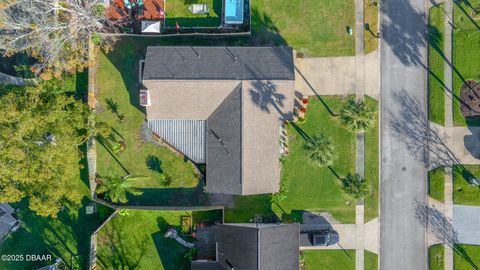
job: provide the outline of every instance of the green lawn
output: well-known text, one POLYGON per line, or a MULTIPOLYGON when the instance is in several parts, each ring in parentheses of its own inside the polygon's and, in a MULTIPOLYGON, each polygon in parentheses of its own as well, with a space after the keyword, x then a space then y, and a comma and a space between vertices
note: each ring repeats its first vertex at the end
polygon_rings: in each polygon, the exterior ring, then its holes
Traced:
POLYGON ((378 255, 375 253, 365 250, 364 253, 364 269, 367 270, 378 270, 378 255))
POLYGON ((445 99, 444 76, 444 66, 445 62, 444 49, 444 20, 445 16, 444 11, 444 4, 430 8, 429 17, 428 33, 429 41, 429 88, 429 120, 440 125, 444 125, 445 121, 445 99))
POLYGON ((347 131, 341 126, 337 117, 332 117, 329 113, 329 109, 335 112, 339 111, 343 100, 341 96, 322 96, 321 99, 311 96, 306 115, 307 120, 304 124, 296 123, 289 124, 288 129, 289 148, 290 154, 282 160, 282 183, 287 189, 287 198, 278 205, 271 205, 268 195, 236 197, 236 208, 226 210, 226 220, 233 222, 248 222, 256 213, 268 217, 276 215, 278 218, 289 221, 298 219, 302 211, 307 210, 329 212, 338 220, 344 223, 355 223, 355 201, 348 197, 341 189, 341 183, 335 174, 341 177, 355 172, 355 135, 347 131), (305 140, 309 137, 319 134, 323 134, 331 138, 335 146, 338 156, 330 170, 328 167, 318 168, 308 160, 308 155, 304 147, 305 140))
POLYGON ((216 27, 220 26, 221 22, 220 18, 222 14, 222 0, 197 0, 193 1, 177 0, 168 0, 165 7, 166 13, 166 25, 171 27, 175 27, 177 22, 182 27, 216 27), (206 4, 209 6, 210 10, 208 14, 193 14, 188 8, 193 4, 206 4))
POLYGON ((379 138, 378 107, 378 103, 374 98, 367 97, 366 100, 370 105, 375 107, 377 112, 376 117, 377 121, 375 123, 374 127, 366 131, 365 136, 365 177, 370 185, 372 186, 372 191, 371 195, 365 198, 365 222, 367 222, 374 218, 378 217, 379 189, 379 138))
MULTIPOLYGON (((458 26, 453 35, 453 63, 454 67, 453 74, 453 80, 454 92, 457 97, 459 97, 461 85, 463 84, 463 81, 471 79, 479 81, 480 79, 480 55, 480 48, 479 44, 480 40, 480 16, 477 14, 475 18, 473 9, 479 6, 480 0, 471 0, 467 1, 454 1, 454 20, 457 26, 458 26)), ((476 125, 480 124, 480 121, 472 121, 469 123, 464 119, 461 113, 458 99, 456 99, 454 105, 454 123, 461 126, 470 125, 476 125)))
POLYGON ((428 250, 429 266, 429 270, 444 270, 444 246, 440 244, 430 246, 428 250))
POLYGON ((355 250, 327 250, 317 251, 309 250, 303 252, 305 260, 305 270, 331 270, 335 269, 348 270, 355 270, 355 250))
MULTIPOLYGON (((453 180, 454 182, 454 191, 453 198, 455 204, 468 205, 480 205, 480 189, 478 186, 470 185, 466 179, 462 175, 460 167, 456 166, 454 170, 453 180)), ((476 178, 480 178, 480 166, 476 165, 463 165, 464 168, 476 178)))
POLYGON ((355 55, 355 34, 351 35, 347 35, 346 26, 353 27, 353 33, 355 33, 355 2, 351 0, 334 1, 330 0, 294 0, 290 1, 274 0, 256 0, 251 2, 253 43, 258 45, 277 44, 287 44, 295 48, 297 51, 302 52, 309 56, 332 56, 355 55))
MULTIPOLYGON (((189 261, 183 257, 187 249, 182 246, 174 240, 170 238, 164 238, 164 234, 168 228, 175 227, 180 234, 181 230, 181 216, 191 216, 193 220, 193 224, 203 221, 221 221, 221 211, 196 212, 184 211, 173 212, 162 211, 128 210, 127 214, 123 216, 119 215, 114 218, 104 227, 98 232, 98 244, 97 259, 100 269, 132 269, 143 270, 158 269, 173 270, 190 269, 189 261)), ((190 236, 181 236, 185 241, 193 242, 194 239, 190 236)))
POLYGON ((465 252, 466 255, 470 258, 472 262, 467 262, 462 256, 455 252, 454 253, 454 270, 463 270, 478 269, 479 266, 480 268, 480 246, 461 244, 463 245, 459 245, 465 252), (476 267, 473 267, 471 263, 473 263, 476 267))
POLYGON ((431 170, 428 174, 429 192, 429 196, 441 202, 445 201, 444 200, 444 192, 445 174, 444 167, 438 167, 438 168, 431 170))
MULTIPOLYGON (((19 217, 22 224, 19 230, 11 234, 0 246, 0 254, 27 254, 52 255, 52 261, 43 262, 34 262, 30 261, 14 262, 0 261, 0 269, 36 269, 47 264, 53 264, 56 258, 61 258, 66 263, 69 268, 78 269, 86 269, 88 263, 88 259, 90 244, 90 236, 98 227, 113 211, 101 205, 97 204, 98 213, 86 216, 85 206, 91 203, 90 198, 90 191, 88 187, 88 175, 85 167, 79 173, 79 175, 76 187, 72 192, 78 192, 84 196, 80 204, 65 204, 65 208, 58 215, 57 219, 42 217, 37 215, 28 209, 28 202, 24 201, 11 205, 20 210, 19 217)), ((86 161, 82 159, 81 164, 86 167, 86 161)))
POLYGON ((149 179, 137 183, 137 187, 142 188, 144 192, 143 196, 132 198, 131 203, 138 204, 169 204, 187 205, 198 203, 201 198, 201 183, 195 173, 192 163, 186 160, 180 155, 164 146, 157 145, 142 138, 142 126, 145 122, 145 116, 144 109, 138 103, 137 81, 139 77, 134 68, 138 58, 131 58, 133 52, 122 50, 117 55, 108 57, 100 52, 98 59, 97 88, 98 92, 97 99, 102 109, 97 112, 97 121, 103 121, 109 124, 114 130, 118 139, 124 139, 127 149, 115 155, 101 139, 97 144, 97 168, 100 175, 107 175, 110 171, 117 175, 124 175, 128 174, 148 177, 149 179), (147 167, 146 162, 148 157, 154 157, 158 158, 162 170, 172 175, 173 181, 172 185, 167 188, 162 187, 159 181, 159 174, 147 167), (118 104, 118 112, 125 115, 124 120, 119 121, 106 105, 107 98, 118 104))
POLYGON ((374 3, 376 4, 371 4, 371 1, 364 1, 364 23, 368 23, 369 29, 364 29, 364 50, 365 54, 375 51, 378 47, 378 42, 377 33, 379 32, 378 21, 378 0, 374 3))

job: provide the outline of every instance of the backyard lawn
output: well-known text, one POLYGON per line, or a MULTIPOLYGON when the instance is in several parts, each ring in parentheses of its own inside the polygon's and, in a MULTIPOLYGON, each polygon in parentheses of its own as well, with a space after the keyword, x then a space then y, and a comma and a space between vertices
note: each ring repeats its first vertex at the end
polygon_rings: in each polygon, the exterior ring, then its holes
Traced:
POLYGON ((472 261, 472 263, 477 267, 474 267, 468 262, 460 255, 458 253, 454 252, 454 270, 461 270, 478 269, 479 266, 480 268, 480 246, 475 245, 471 245, 461 244, 463 245, 459 245, 465 252, 472 261))
POLYGON ((125 142, 126 149, 116 154, 109 145, 109 139, 103 140, 97 140, 97 167, 99 176, 111 173, 121 176, 129 174, 137 176, 143 176, 149 178, 136 183, 136 187, 143 188, 144 194, 138 197, 131 197, 131 204, 162 204, 169 205, 174 203, 182 205, 198 204, 201 196, 201 183, 195 172, 193 164, 175 152, 164 146, 155 144, 145 137, 145 113, 138 103, 137 79, 138 75, 134 69, 135 59, 130 58, 133 52, 120 54, 110 60, 104 53, 99 53, 97 75, 97 88, 98 94, 97 99, 101 108, 97 112, 97 121, 104 121, 113 128, 116 140, 125 142), (154 168, 168 173, 172 176, 173 182, 168 188, 162 186, 159 179, 159 173, 149 168, 154 168), (119 114, 124 115, 124 119, 120 121, 110 109, 106 102, 115 103, 119 114))
POLYGON ((166 27, 176 27, 176 22, 182 27, 216 27, 220 26, 221 22, 220 18, 222 14, 222 0, 197 0, 193 1, 183 0, 168 0, 165 7, 166 13, 166 27), (193 4, 207 4, 209 8, 208 14, 193 14, 188 8, 193 4))
POLYGON ((444 11, 444 5, 442 4, 430 8, 428 29, 429 45, 429 92, 429 120, 440 125, 444 125, 445 121, 445 100, 444 77, 444 62, 445 64, 444 55, 444 20, 445 16, 444 11))
POLYGON ((440 244, 430 246, 428 250, 429 266, 428 270, 444 270, 444 246, 440 244))
MULTIPOLYGON (((460 88, 465 80, 473 80, 480 81, 480 60, 480 45, 479 47, 480 39, 480 16, 478 7, 480 4, 480 0, 472 0, 468 1, 454 1, 454 19, 455 23, 458 27, 454 30, 453 39, 453 64, 454 68, 453 73, 453 79, 454 93, 458 98, 460 94, 460 88)), ((460 110, 460 104, 457 98, 455 99, 454 108, 454 123, 461 126, 470 125, 476 125, 480 124, 480 121, 471 121, 468 123, 463 117, 460 110)))
POLYGON ((351 270, 355 270, 355 250, 327 250, 317 251, 309 250, 307 251, 302 251, 305 261, 305 270, 328 270, 332 269, 351 270))
POLYGON ((181 235, 181 220, 182 216, 187 216, 192 217, 192 224, 196 224, 203 221, 221 221, 221 211, 206 211, 202 212, 178 211, 128 210, 125 215, 118 215, 111 220, 98 232, 98 244, 97 259, 100 269, 132 269, 143 270, 157 269, 174 270, 190 269, 189 261, 184 256, 187 249, 171 238, 165 238, 164 234, 168 228, 176 228, 179 235, 185 240, 189 242, 194 241, 190 235, 181 235))
MULTIPOLYGON (((474 185, 470 185, 466 179, 462 175, 461 171, 457 165, 453 175, 454 187, 454 191, 453 198, 455 204, 468 205, 475 205, 480 206, 480 187, 474 185)), ((463 165, 476 179, 480 178, 480 166, 476 165, 463 165)))
POLYGON ((364 253, 364 269, 373 270, 378 270, 378 255, 375 253, 365 250, 364 253))
POLYGON ((338 96, 322 96, 321 99, 311 96, 305 123, 292 123, 288 125, 289 155, 282 159, 282 185, 287 189, 287 198, 278 204, 271 204, 268 195, 237 197, 235 209, 226 209, 226 219, 230 222, 247 222, 256 214, 269 217, 276 215, 279 219, 288 220, 298 220, 301 211, 322 211, 329 212, 336 219, 344 223, 355 223, 355 207, 356 201, 350 198, 342 191, 340 181, 337 177, 342 177, 355 172, 355 135, 347 131, 340 126, 339 119, 330 115, 328 111, 339 112, 343 98, 338 96), (338 157, 330 168, 326 167, 317 167, 309 161, 308 154, 304 148, 305 139, 322 133, 332 139, 338 157))
POLYGON ((444 200, 444 192, 445 174, 444 167, 439 167, 428 172, 428 182, 429 186, 428 193, 429 196, 438 201, 443 202, 444 200))
POLYGON ((372 189, 371 195, 365 198, 365 211, 364 215, 365 222, 367 222, 374 218, 378 217, 379 191, 379 133, 378 110, 378 103, 374 98, 366 97, 367 103, 376 108, 376 121, 374 126, 370 129, 365 132, 365 177, 369 184, 371 185, 372 189))
POLYGON ((256 0, 251 2, 252 18, 252 35, 253 43, 257 45, 280 44, 287 44, 300 52, 304 53, 308 56, 334 56, 355 55, 355 2, 352 0, 334 1, 328 0, 294 0, 290 1, 276 0, 256 0), (352 27, 353 35, 348 35, 346 27, 352 27))
POLYGON ((364 50, 365 54, 375 51, 378 47, 378 38, 377 33, 379 32, 378 21, 378 0, 375 0, 373 4, 372 1, 363 1, 364 5, 364 23, 368 24, 368 28, 364 28, 364 50))

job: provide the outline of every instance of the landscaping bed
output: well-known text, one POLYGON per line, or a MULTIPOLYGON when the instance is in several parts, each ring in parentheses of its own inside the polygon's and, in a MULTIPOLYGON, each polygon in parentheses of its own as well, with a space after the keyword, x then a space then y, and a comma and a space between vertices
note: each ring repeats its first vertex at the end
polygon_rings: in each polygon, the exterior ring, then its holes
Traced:
POLYGON ((445 175, 445 170, 443 166, 432 170, 428 172, 428 195, 434 199, 440 202, 444 202, 444 197, 445 175))
MULTIPOLYGON (((462 169, 457 165, 454 170, 453 180, 454 184, 454 192, 453 196, 454 204, 467 205, 480 206, 480 187, 478 186, 469 184, 469 183, 461 173, 462 169)), ((477 179, 480 178, 480 166, 476 165, 462 165, 467 171, 477 179)))
POLYGON ((444 66, 445 62, 444 49, 444 41, 445 37, 444 30, 444 21, 445 17, 444 8, 444 3, 430 8, 429 14, 428 35, 429 41, 428 56, 429 64, 429 87, 428 91, 429 95, 429 120, 440 125, 445 125, 445 97, 444 74, 444 66))
MULTIPOLYGON (((143 196, 129 196, 131 204, 156 205, 191 205, 200 203, 203 199, 202 183, 199 178, 192 163, 179 154, 152 137, 145 123, 145 117, 144 108, 139 106, 138 87, 138 74, 135 70, 135 59, 139 59, 140 55, 132 59, 132 53, 122 49, 123 54, 107 55, 99 52, 96 79, 98 107, 96 120, 105 122, 113 128, 114 139, 106 138, 97 140, 97 173, 101 176, 111 173, 117 176, 131 175, 147 177, 141 181, 135 182, 135 186, 142 189, 143 196), (160 179, 160 174, 167 172, 172 179, 171 185, 167 185, 160 179), (113 103, 116 108, 116 114, 111 108, 113 103), (117 148, 111 146, 121 145, 117 148)), ((121 49, 130 48, 129 46, 119 48, 121 49)))
POLYGON ((355 250, 327 250, 317 251, 309 250, 307 251, 302 251, 304 257, 305 265, 306 270, 338 269, 347 270, 355 270, 355 250))
POLYGON ((188 242, 193 242, 194 238, 189 235, 182 235, 182 222, 185 216, 191 217, 193 228, 199 223, 204 221, 213 222, 222 220, 221 210, 190 212, 192 211, 172 211, 138 210, 128 210, 121 215, 118 215, 111 220, 98 232, 98 242, 97 261, 100 269, 133 269, 144 270, 157 269, 161 270, 180 269, 190 269, 190 261, 184 256, 188 249, 181 245, 173 239, 164 237, 165 232, 170 228, 175 228, 181 238, 188 242))
POLYGON ((479 32, 480 18, 478 14, 478 8, 480 4, 480 0, 472 0, 468 1, 454 1, 454 20, 456 27, 453 33, 453 89, 456 97, 454 100, 454 123, 459 126, 476 125, 480 124, 480 120, 466 120, 461 113, 459 100, 461 87, 464 82, 468 80, 474 80, 480 83, 480 60, 480 45, 479 47, 480 37, 479 32))

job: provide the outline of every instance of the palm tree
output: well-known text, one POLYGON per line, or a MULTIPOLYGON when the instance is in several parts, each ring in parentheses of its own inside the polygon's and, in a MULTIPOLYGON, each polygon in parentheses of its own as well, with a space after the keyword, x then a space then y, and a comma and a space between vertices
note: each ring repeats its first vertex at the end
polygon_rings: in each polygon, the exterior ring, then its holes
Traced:
POLYGON ((279 191, 275 193, 272 194, 270 198, 270 202, 273 203, 277 204, 286 199, 287 197, 288 192, 284 185, 281 185, 279 191))
POLYGON ((348 174, 347 177, 346 177, 341 180, 342 184, 342 188, 346 193, 350 195, 355 199, 360 199, 365 197, 368 196, 371 190, 371 186, 367 183, 366 179, 365 179, 358 174, 348 174))
POLYGON ((332 164, 336 157, 335 148, 331 140, 323 135, 317 135, 319 136, 314 136, 306 141, 304 147, 309 153, 309 158, 312 163, 320 167, 328 166, 332 165, 332 164))
POLYGON ((111 173, 106 176, 98 178, 99 184, 96 190, 99 194, 105 193, 106 196, 114 203, 121 202, 119 203, 124 203, 128 202, 127 193, 137 196, 144 193, 137 188, 133 186, 133 182, 143 179, 148 179, 145 177, 138 177, 127 175, 122 177, 116 176, 111 173))
POLYGON ((349 99, 343 106, 341 110, 340 116, 340 120, 343 126, 347 129, 353 132, 363 132, 373 126, 375 122, 375 112, 374 108, 366 103, 364 99, 357 101, 353 99, 349 99))

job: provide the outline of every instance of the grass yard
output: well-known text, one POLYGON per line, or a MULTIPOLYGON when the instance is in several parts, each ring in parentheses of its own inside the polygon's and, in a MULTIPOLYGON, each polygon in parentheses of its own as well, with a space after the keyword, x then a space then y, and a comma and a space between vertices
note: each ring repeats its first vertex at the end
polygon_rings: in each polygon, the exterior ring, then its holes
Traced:
POLYGON ((372 106, 376 108, 376 117, 377 121, 372 129, 366 131, 365 136, 365 177, 370 185, 372 186, 372 191, 371 195, 365 198, 365 211, 364 215, 365 222, 367 222, 374 218, 378 217, 379 191, 379 136, 378 107, 378 102, 374 99, 366 96, 366 101, 372 106))
POLYGON ((463 270, 478 269, 479 266, 480 268, 480 246, 474 245, 470 245, 462 244, 460 245, 459 245, 465 252, 472 261, 472 263, 477 267, 474 267, 468 262, 462 256, 455 252, 454 253, 454 270, 463 270))
MULTIPOLYGON (((454 190, 453 199, 455 204, 468 205, 473 205, 480 206, 480 187, 474 185, 470 185, 466 179, 462 175, 458 166, 456 166, 454 170, 453 180, 454 184, 454 190)), ((480 178, 480 166, 476 165, 463 165, 476 179, 480 178)))
POLYGON ((365 250, 364 253, 364 269, 373 270, 378 270, 378 255, 375 253, 365 250))
POLYGON ((428 250, 429 266, 428 270, 444 270, 444 246, 440 244, 430 246, 428 250))
POLYGON ((253 43, 258 45, 279 44, 287 44, 300 52, 304 53, 308 56, 334 56, 355 55, 355 34, 347 35, 346 26, 352 27, 353 33, 355 33, 355 2, 352 0, 334 1, 328 0, 294 0, 290 1, 274 0, 256 0, 251 2, 252 20, 252 35, 253 43))
MULTIPOLYGON (((164 234, 168 228, 175 227, 180 234, 181 228, 181 216, 191 216, 194 224, 203 221, 222 221, 221 211, 206 211, 202 212, 180 211, 167 212, 167 211, 128 210, 127 214, 123 216, 119 215, 114 218, 101 229, 98 234, 98 244, 97 259, 100 269, 132 269, 143 270, 158 269, 173 270, 190 269, 190 263, 184 256, 187 249, 182 246, 174 240, 170 238, 164 238, 164 234)), ((191 242, 194 240, 191 236, 180 236, 185 240, 191 242)))
POLYGON ((428 191, 428 195, 432 198, 438 201, 443 202, 444 200, 444 192, 445 178, 445 174, 444 167, 439 167, 428 172, 428 187, 429 187, 428 191))
POLYGON ((355 270, 355 250, 323 250, 319 251, 307 250, 303 252, 305 263, 305 270, 328 270, 332 269, 351 270, 355 270))
POLYGON ((100 139, 97 144, 97 167, 99 175, 104 175, 112 172, 116 175, 124 175, 128 174, 150 178, 137 183, 137 187, 142 188, 144 192, 143 196, 131 198, 131 204, 177 204, 188 205, 196 203, 200 200, 201 183, 194 170, 193 164, 165 146, 158 145, 144 139, 142 135, 142 128, 145 122, 145 115, 143 109, 139 105, 137 87, 138 75, 134 67, 138 58, 132 58, 132 53, 122 49, 117 55, 107 57, 104 53, 99 53, 96 82, 98 93, 97 99, 102 109, 97 111, 97 121, 103 121, 107 123, 113 128, 117 140, 123 140, 127 148, 116 155, 107 144, 100 139), (148 159, 155 160, 161 170, 172 174, 173 182, 170 187, 164 188, 159 181, 159 175, 156 171, 149 169, 146 163, 148 159), (106 100, 110 99, 117 104, 119 113, 125 116, 121 122, 108 108, 106 100))
MULTIPOLYGON (((453 78, 454 94, 459 98, 460 92, 460 88, 464 80, 473 80, 480 81, 480 57, 480 15, 475 13, 474 8, 478 8, 480 4, 480 0, 472 0, 468 1, 454 1, 454 19, 455 23, 458 27, 454 30, 453 37, 453 64, 454 68, 453 73, 453 78)), ((472 125, 479 125, 480 121, 466 121, 462 115, 460 109, 460 104, 457 98, 454 103, 454 123, 459 126, 472 125)))
POLYGON ((364 1, 364 23, 367 23, 369 27, 368 29, 364 29, 364 50, 365 54, 375 51, 378 47, 378 40, 377 33, 379 32, 378 19, 378 0, 371 1, 369 0, 364 1))
POLYGON ((166 27, 176 27, 176 22, 182 27, 217 27, 221 25, 222 7, 222 0, 197 0, 193 1, 183 0, 167 0, 165 9, 167 17, 166 18, 166 27), (207 4, 210 10, 208 14, 193 14, 188 8, 193 4, 207 4))
POLYGON ((444 21, 445 17, 444 8, 444 4, 441 4, 430 8, 429 17, 428 33, 429 41, 429 92, 429 120, 440 125, 445 125, 445 99, 444 76, 444 70, 445 58, 443 50, 444 50, 444 21))
POLYGON ((320 99, 316 97, 311 97, 306 116, 307 121, 303 124, 295 123, 288 126, 289 147, 290 151, 289 155, 282 160, 282 183, 287 189, 287 198, 276 205, 271 204, 267 195, 236 197, 236 208, 226 210, 226 219, 230 222, 247 222, 256 214, 269 217, 276 215, 279 219, 288 220, 298 220, 301 215, 301 211, 325 211, 330 213, 338 220, 344 223, 355 223, 355 202, 341 190, 341 184, 337 176, 341 177, 355 172, 355 135, 340 127, 339 118, 330 116, 329 111, 338 112, 343 101, 343 97, 335 96, 324 96, 320 99), (334 162, 331 170, 327 167, 317 167, 310 162, 304 144, 307 138, 319 134, 323 134, 331 138, 335 146, 338 157, 334 162))

